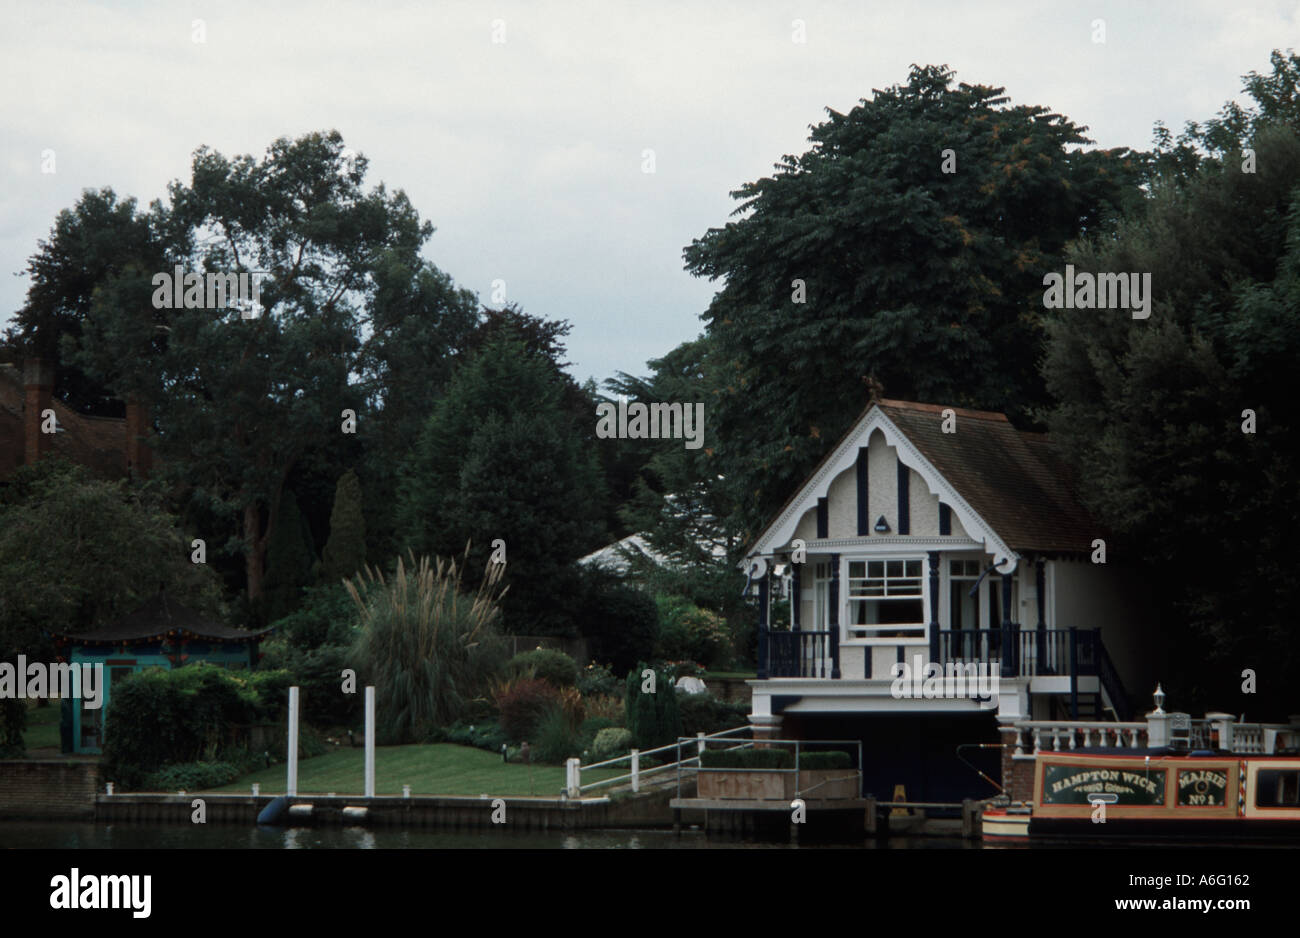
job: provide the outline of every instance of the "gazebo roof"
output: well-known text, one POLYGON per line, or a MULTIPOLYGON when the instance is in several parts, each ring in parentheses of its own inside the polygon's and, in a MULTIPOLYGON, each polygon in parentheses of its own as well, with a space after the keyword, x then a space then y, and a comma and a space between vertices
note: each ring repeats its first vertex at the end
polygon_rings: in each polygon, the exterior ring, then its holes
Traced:
POLYGON ((113 644, 129 641, 145 641, 173 636, 211 642, 230 643, 254 640, 271 631, 270 627, 255 631, 233 628, 207 618, 161 592, 135 610, 115 622, 86 633, 61 635, 68 641, 84 644, 113 644))

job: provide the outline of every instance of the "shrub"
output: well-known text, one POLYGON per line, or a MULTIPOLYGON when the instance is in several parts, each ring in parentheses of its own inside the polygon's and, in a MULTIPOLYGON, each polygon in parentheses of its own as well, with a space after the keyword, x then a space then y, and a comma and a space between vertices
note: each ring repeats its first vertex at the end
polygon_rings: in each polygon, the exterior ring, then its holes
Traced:
POLYGON ((447 728, 435 730, 428 738, 428 742, 445 742, 478 748, 497 753, 501 752, 501 746, 508 742, 506 735, 495 722, 484 724, 467 724, 459 722, 447 728))
POLYGON ((617 674, 633 666, 637 660, 652 656, 659 633, 659 619, 653 598, 643 591, 626 585, 610 573, 596 569, 584 568, 574 616, 582 635, 587 638, 591 654, 598 660, 608 662, 617 674))
POLYGON ((281 637, 292 646, 308 651, 326 644, 349 645, 355 640, 358 615, 357 609, 343 583, 339 582, 305 589, 301 606, 294 612, 272 623, 277 637, 281 637))
POLYGON ((590 718, 595 717, 604 717, 611 721, 611 725, 622 725, 625 718, 624 703, 620 698, 610 695, 598 695, 584 698, 586 716, 590 718))
POLYGON ((853 759, 848 753, 841 751, 815 751, 813 752, 801 752, 799 758, 799 768, 807 770, 826 770, 847 769, 853 766, 853 759))
POLYGON ((579 672, 576 685, 582 695, 588 698, 599 695, 617 696, 622 689, 622 683, 610 667, 598 664, 593 661, 579 672))
POLYGON ((506 682, 497 688, 493 695, 500 714, 500 725, 510 742, 530 739, 547 711, 560 705, 560 692, 548 682, 535 678, 521 678, 506 682))
POLYGON ((647 668, 644 663, 639 663, 628 675, 626 680, 625 713, 627 728, 632 732, 638 748, 651 749, 674 743, 681 734, 681 722, 676 700, 676 692, 666 673, 655 673, 655 693, 642 693, 643 680, 641 676, 647 668))
POLYGON ((593 761, 602 761, 624 755, 629 751, 633 743, 633 737, 631 732, 623 728, 611 727, 600 730, 596 735, 591 748, 593 761))
POLYGON ((676 598, 664 598, 657 601, 661 618, 660 635, 658 645, 660 655, 666 659, 697 661, 710 667, 722 663, 730 656, 730 638, 724 619, 717 613, 676 598))
POLYGON ((507 669, 512 676, 521 676, 534 677, 544 680, 558 688, 573 687, 578 681, 578 667, 573 658, 561 651, 552 649, 538 648, 515 656, 508 662, 507 669))
POLYGON ((172 792, 182 790, 189 792, 219 787, 233 782, 243 774, 239 766, 228 762, 192 762, 170 765, 152 774, 147 778, 145 786, 148 790, 172 792))
POLYGON ((544 762, 561 763, 570 757, 580 755, 581 749, 580 740, 573 721, 562 706, 554 706, 546 711, 541 718, 536 729, 536 741, 533 751, 537 759, 544 762))
POLYGON ((227 754, 236 750, 235 728, 272 716, 280 706, 279 693, 285 676, 272 674, 255 679, 247 674, 200 662, 172 670, 150 668, 130 676, 113 687, 113 701, 105 716, 104 764, 106 777, 128 788, 146 785, 150 775, 171 764, 228 761, 227 754))
POLYGON ((391 581, 372 569, 345 583, 360 613, 362 628, 352 652, 360 673, 377 688, 378 738, 396 742, 408 742, 423 738, 435 727, 447 724, 463 713, 467 701, 482 695, 492 678, 500 672, 505 648, 497 632, 503 565, 489 563, 476 594, 462 592, 463 563, 439 558, 434 562, 412 556, 409 570, 400 558, 391 581))
POLYGON ((606 717, 587 717, 582 723, 579 729, 579 740, 583 749, 591 750, 596 736, 600 731, 607 728, 616 727, 616 722, 606 717))
POLYGON ((700 763, 702 768, 779 769, 793 768, 794 763, 793 755, 789 750, 767 748, 763 749, 748 748, 728 750, 706 750, 700 757, 700 763))
POLYGON ((682 725, 682 736, 693 736, 701 732, 709 735, 748 724, 749 705, 744 703, 728 703, 721 701, 707 694, 678 694, 678 702, 682 725))

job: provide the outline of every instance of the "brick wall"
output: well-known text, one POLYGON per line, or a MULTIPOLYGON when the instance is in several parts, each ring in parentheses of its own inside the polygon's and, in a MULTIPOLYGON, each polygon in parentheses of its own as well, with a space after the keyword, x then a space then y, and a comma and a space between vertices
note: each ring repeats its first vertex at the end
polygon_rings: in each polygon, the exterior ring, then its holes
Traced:
POLYGON ((25 760, 0 760, 0 818, 47 819, 88 819, 94 815, 94 799, 99 789, 98 763, 25 760))

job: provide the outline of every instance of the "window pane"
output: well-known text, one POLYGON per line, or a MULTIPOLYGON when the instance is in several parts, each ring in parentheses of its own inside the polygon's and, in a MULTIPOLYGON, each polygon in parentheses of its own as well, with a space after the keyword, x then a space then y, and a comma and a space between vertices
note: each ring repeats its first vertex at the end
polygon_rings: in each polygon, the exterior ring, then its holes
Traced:
POLYGON ((884 563, 881 561, 872 561, 868 563, 868 575, 875 578, 879 578, 884 576, 884 563))
POLYGON ((864 562, 849 562, 849 577, 860 577, 864 576, 865 566, 864 562))
POLYGON ((911 577, 918 577, 921 575, 920 564, 920 560, 911 560, 905 562, 905 575, 911 577))
POLYGON ((903 576, 903 561, 887 561, 887 575, 891 577, 903 576))

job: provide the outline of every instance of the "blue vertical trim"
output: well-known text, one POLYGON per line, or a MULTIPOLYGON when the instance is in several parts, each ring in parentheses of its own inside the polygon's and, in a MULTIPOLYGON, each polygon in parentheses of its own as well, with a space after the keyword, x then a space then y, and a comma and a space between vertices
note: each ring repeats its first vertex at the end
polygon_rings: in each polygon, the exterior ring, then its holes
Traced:
POLYGON ((869 490, 868 459, 868 447, 860 447, 857 459, 856 468, 857 496, 857 535, 866 536, 871 533, 871 524, 869 514, 868 494, 869 490))
POLYGON ((941 502, 939 506, 939 535, 944 536, 951 535, 952 531, 951 524, 951 508, 946 504, 941 502))
POLYGON ((817 538, 822 539, 828 538, 828 499, 823 497, 817 500, 817 538))
POLYGON ((839 606, 840 554, 831 554, 831 576, 829 587, 830 638, 832 663, 832 680, 841 678, 839 649, 840 633, 839 606))
POLYGON ((939 630, 940 552, 930 550, 927 554, 928 560, 928 567, 930 610, 929 633, 931 662, 940 663, 939 630))
POLYGON ((910 535, 910 503, 909 499, 910 483, 909 469, 899 460, 897 464, 898 492, 898 535, 910 535))
POLYGON ((768 651, 769 647, 768 636, 768 591, 769 587, 768 575, 764 574, 759 583, 758 638, 758 679, 764 679, 768 677, 769 670, 768 663, 768 651))

